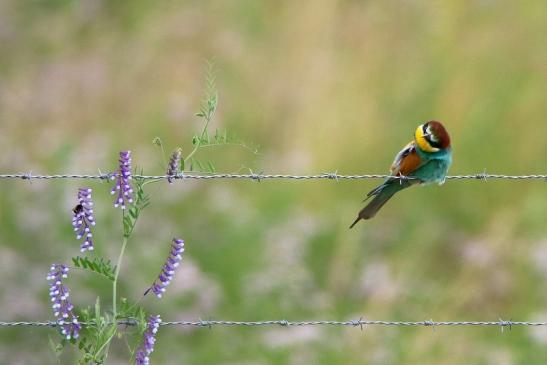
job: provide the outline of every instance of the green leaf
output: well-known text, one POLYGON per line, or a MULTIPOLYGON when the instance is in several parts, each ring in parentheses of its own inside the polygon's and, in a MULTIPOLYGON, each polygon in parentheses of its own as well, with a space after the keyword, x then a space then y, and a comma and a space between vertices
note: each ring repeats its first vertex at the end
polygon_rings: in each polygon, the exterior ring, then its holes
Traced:
MULTIPOLYGON (((132 233, 142 210, 148 206, 150 201, 150 197, 144 192, 143 188, 145 181, 141 178, 134 178, 135 184, 134 190, 135 190, 134 202, 124 214, 123 225, 124 233, 124 237, 128 238, 132 233)), ((142 170, 140 175, 143 175, 142 170)))
POLYGON ((80 333, 80 337, 73 342, 79 348, 81 355, 78 364, 87 365, 91 363, 100 364, 104 363, 105 353, 107 346, 106 346, 111 339, 105 336, 106 331, 109 327, 113 327, 110 323, 111 321, 104 316, 101 312, 100 298, 97 297, 94 308, 94 310, 90 309, 78 310, 78 315, 81 321, 87 324, 83 327, 80 333))
POLYGON ((52 336, 48 336, 48 341, 50 349, 54 352, 57 357, 59 356, 62 351, 64 347, 64 343, 63 342, 59 343, 57 343, 50 337, 52 336))
POLYGON ((114 275, 116 267, 112 265, 110 260, 106 261, 102 258, 93 258, 76 256, 72 258, 73 266, 89 271, 94 272, 103 276, 112 281, 114 280, 114 275))

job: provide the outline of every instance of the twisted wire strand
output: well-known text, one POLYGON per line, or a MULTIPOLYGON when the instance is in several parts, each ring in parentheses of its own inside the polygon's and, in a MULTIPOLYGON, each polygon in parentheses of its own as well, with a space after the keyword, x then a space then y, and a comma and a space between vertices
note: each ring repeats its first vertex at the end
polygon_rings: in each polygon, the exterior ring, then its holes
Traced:
MULTIPOLYGON (((313 321, 295 321, 279 320, 246 322, 242 321, 217 321, 213 320, 185 321, 173 321, 161 322, 162 326, 193 326, 210 328, 214 326, 315 326, 319 325, 334 326, 349 326, 362 328, 368 325, 391 326, 498 326, 502 328, 516 326, 547 326, 547 322, 500 321, 446 321, 436 322, 431 320, 427 321, 383 321, 358 319, 347 321, 331 321, 327 320, 313 321)), ((404 180, 413 178, 402 176, 396 177, 384 174, 342 175, 336 172, 311 175, 267 174, 230 174, 226 173, 218 174, 206 174, 180 173, 176 175, 132 175, 136 178, 141 178, 147 180, 157 180, 171 178, 184 180, 185 179, 249 179, 257 181, 268 179, 294 179, 298 180, 329 179, 335 180, 346 179, 381 179, 389 177, 404 180)), ((34 175, 30 173, 18 173, 16 174, 0 174, 0 179, 20 179, 24 180, 43 179, 92 179, 109 180, 114 177, 116 173, 79 174, 34 175)), ((530 180, 547 180, 547 174, 517 175, 510 175, 480 173, 468 175, 454 175, 445 177, 451 180, 473 179, 485 181, 489 179, 530 180)), ((0 327, 32 326, 37 327, 56 327, 58 323, 50 321, 45 322, 33 321, 5 322, 0 321, 0 327)), ((135 320, 118 321, 119 325, 136 325, 135 320)))
MULTIPOLYGON (((148 180, 158 180, 170 178, 177 180, 186 180, 190 179, 201 180, 224 179, 248 179, 256 181, 278 179, 310 180, 327 179, 333 180, 352 179, 384 179, 389 177, 394 179, 407 180, 411 180, 413 177, 399 176, 394 176, 383 174, 371 174, 349 175, 338 174, 337 172, 308 175, 274 174, 253 173, 245 174, 219 173, 198 173, 187 172, 174 175, 140 175, 136 174, 132 177, 148 180)), ((115 172, 94 174, 59 174, 47 175, 35 174, 29 173, 0 174, 0 179, 44 180, 57 179, 91 179, 108 180, 112 179, 116 176, 115 172)), ((496 179, 519 180, 547 180, 547 174, 514 175, 494 174, 483 173, 447 176, 446 179, 451 180, 461 180, 466 179, 483 180, 496 179)))
MULTIPOLYGON (((431 320, 419 321, 392 321, 366 320, 361 318, 357 320, 339 321, 328 320, 306 321, 273 320, 265 321, 235 321, 213 320, 183 321, 164 321, 159 325, 166 326, 180 326, 203 327, 211 328, 221 326, 235 327, 236 326, 246 327, 269 326, 295 327, 300 326, 336 326, 359 327, 363 329, 364 326, 396 326, 409 327, 416 326, 431 327, 446 326, 450 327, 459 326, 495 326, 503 328, 508 327, 509 329, 514 326, 547 326, 547 322, 537 321, 536 322, 504 320, 492 321, 435 321, 431 320)), ((34 321, 20 321, 18 322, 0 322, 0 327, 16 327, 20 326, 41 327, 58 327, 57 322, 51 321, 42 322, 34 321)), ((134 319, 118 320, 118 325, 134 326, 138 322, 134 319)), ((83 322, 82 325, 88 325, 88 323, 83 322)))

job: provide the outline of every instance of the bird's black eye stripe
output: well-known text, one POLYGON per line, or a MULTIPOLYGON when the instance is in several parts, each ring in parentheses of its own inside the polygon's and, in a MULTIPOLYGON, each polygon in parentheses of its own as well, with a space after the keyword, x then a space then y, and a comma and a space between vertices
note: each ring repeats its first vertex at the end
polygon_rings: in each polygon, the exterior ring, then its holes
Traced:
POLYGON ((437 139, 432 133, 428 132, 429 122, 422 125, 422 131, 425 139, 431 147, 436 148, 441 148, 440 141, 436 140, 437 139))
POLYGON ((425 138, 430 146, 436 148, 441 148, 439 141, 437 141, 433 140, 433 135, 429 135, 425 137, 425 138))

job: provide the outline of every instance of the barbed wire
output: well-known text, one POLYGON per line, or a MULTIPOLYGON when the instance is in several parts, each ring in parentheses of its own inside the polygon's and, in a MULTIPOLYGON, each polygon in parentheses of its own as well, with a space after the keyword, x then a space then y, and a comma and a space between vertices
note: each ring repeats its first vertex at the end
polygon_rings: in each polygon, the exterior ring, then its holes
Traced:
MULTIPOLYGON (((164 326, 190 326, 211 328, 215 326, 281 326, 285 327, 298 326, 346 326, 363 328, 365 326, 424 326, 428 327, 445 326, 498 326, 502 328, 516 326, 547 326, 547 322, 505 321, 501 319, 497 321, 441 321, 437 322, 432 320, 420 321, 383 321, 358 319, 360 320, 338 321, 327 320, 311 321, 293 321, 281 320, 259 321, 234 321, 212 320, 186 321, 165 321, 160 324, 164 326)), ((183 180, 188 179, 250 179, 256 181, 271 179, 292 179, 301 180, 324 179, 338 180, 345 179, 384 179, 389 177, 402 180, 411 179, 413 177, 399 176, 394 176, 383 174, 345 175, 334 172, 311 175, 267 174, 261 173, 257 174, 253 173, 247 174, 213 173, 209 174, 201 173, 180 173, 176 175, 132 175, 136 178, 147 180, 158 180, 170 178, 183 180)), ((115 177, 117 173, 78 174, 34 175, 30 173, 0 174, 0 179, 20 179, 24 180, 43 179, 90 179, 109 180, 115 177)), ((446 176, 447 180, 452 180, 472 179, 485 181, 491 179, 526 180, 547 180, 547 174, 517 175, 490 174, 484 172, 475 174, 446 176)), ((57 322, 51 321, 42 322, 34 321, 0 322, 0 327, 32 326, 37 327, 54 327, 58 326, 57 322)), ((136 320, 123 320, 118 322, 119 325, 136 325, 136 320)))
MULTIPOLYGON (((332 180, 355 179, 384 179, 389 177, 394 179, 407 180, 412 180, 414 177, 406 176, 393 176, 385 174, 371 174, 349 175, 339 174, 336 172, 309 175, 273 174, 255 173, 244 174, 224 173, 203 173, 186 172, 173 175, 144 175, 134 174, 133 177, 148 180, 159 180, 171 178, 177 180, 188 180, 192 179, 199 180, 226 179, 248 179, 256 181, 276 179, 313 180, 328 179, 332 180)), ((59 179, 87 179, 110 180, 116 176, 116 172, 92 174, 54 174, 50 175, 36 174, 29 172, 27 173, 0 174, 0 179, 42 180, 59 179)), ((547 174, 512 175, 498 174, 490 174, 484 172, 475 174, 446 176, 447 180, 461 180, 465 179, 480 180, 486 181, 492 179, 523 180, 547 180, 547 174)))
MULTIPOLYGON (((202 327, 212 329, 213 327, 224 326, 233 327, 237 326, 246 327, 269 326, 294 327, 309 326, 329 326, 358 327, 362 330, 367 326, 390 326, 413 327, 438 327, 445 326, 449 327, 466 326, 484 326, 497 327, 510 329, 514 326, 547 326, 547 322, 539 321, 534 322, 505 320, 500 319, 496 321, 435 321, 431 320, 419 321, 391 321, 369 320, 361 318, 357 320, 339 321, 328 320, 306 321, 273 320, 267 321, 235 321, 213 320, 183 321, 164 321, 159 324, 162 326, 179 326, 202 327)), ((20 326, 41 327, 57 327, 58 323, 54 321, 37 322, 33 321, 20 321, 18 322, 0 322, 0 327, 16 327, 20 326)), ((117 325, 135 326, 138 322, 134 319, 119 320, 117 325)), ((83 322, 81 325, 85 326, 90 324, 83 322)))

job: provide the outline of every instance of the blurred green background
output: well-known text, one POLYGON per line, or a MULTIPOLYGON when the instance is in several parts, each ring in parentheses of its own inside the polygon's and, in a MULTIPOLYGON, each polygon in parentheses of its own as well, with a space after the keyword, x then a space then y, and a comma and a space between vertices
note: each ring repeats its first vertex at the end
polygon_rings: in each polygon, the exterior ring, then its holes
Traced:
MULTIPOLYGON (((168 151, 179 145, 188 153, 192 137, 203 125, 194 115, 203 97, 206 60, 215 59, 220 105, 212 127, 236 133, 242 140, 259 146, 259 155, 234 146, 199 152, 222 172, 246 171, 301 174, 331 172, 351 174, 386 172, 396 152, 411 139, 415 126, 431 118, 444 121, 453 139, 454 161, 450 174, 480 173, 529 174, 547 172, 546 34, 547 13, 544 1, 394 1, 28 1, 0 0, 0 172, 93 173, 115 169, 118 150, 132 149, 134 163, 150 174, 162 174, 161 156, 151 141, 160 135, 168 151)), ((392 200, 376 218, 348 231, 366 193, 380 181, 230 181, 212 180, 154 184, 148 190, 153 199, 130 242, 119 290, 124 297, 138 298, 160 269, 171 237, 182 236, 188 244, 182 266, 162 301, 147 296, 143 307, 167 320, 225 319, 229 320, 314 319, 443 320, 547 320, 547 184, 540 181, 449 181, 444 185, 409 189, 392 200)), ((158 364, 546 364, 547 329, 517 327, 503 333, 497 328, 348 328, 161 328, 152 362, 158 364)), ((108 184, 92 181, 35 181, 2 180, 0 190, 0 321, 52 319, 45 277, 51 262, 65 261, 79 252, 70 223, 77 188, 85 184, 95 190, 97 253, 115 259, 120 246, 120 211, 113 208, 108 184)), ((47 338, 58 339, 56 331, 40 328, 1 328, 0 333, 0 364, 59 364, 49 347, 47 338)), ((99 294, 109 304, 110 283, 74 270, 68 283, 76 306, 92 305, 99 294)), ((127 364, 128 352, 122 339, 113 346, 109 364, 127 364)), ((59 362, 72 363, 74 354, 68 351, 59 362)))

